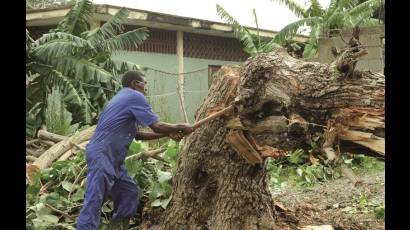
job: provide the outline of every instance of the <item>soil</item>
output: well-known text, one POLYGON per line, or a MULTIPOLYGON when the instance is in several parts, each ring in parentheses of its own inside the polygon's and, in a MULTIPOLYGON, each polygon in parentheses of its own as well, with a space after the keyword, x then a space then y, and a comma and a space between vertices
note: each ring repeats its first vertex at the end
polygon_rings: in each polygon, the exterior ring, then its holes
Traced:
MULTIPOLYGON (((379 230, 384 229, 385 222, 383 218, 377 219, 375 213, 375 207, 384 204, 385 194, 385 173, 384 172, 375 172, 369 175, 359 176, 362 182, 361 184, 355 186, 352 182, 344 178, 318 184, 313 187, 300 189, 289 187, 279 192, 273 194, 277 215, 276 223, 280 230, 292 230, 301 229, 306 226, 313 225, 313 226, 330 225, 336 230, 379 230), (361 196, 367 196, 365 208, 360 208, 358 198, 361 196), (348 209, 352 210, 349 213, 348 209)), ((131 229, 149 229, 152 225, 157 223, 159 218, 163 211, 161 208, 152 208, 147 203, 144 207, 143 214, 143 223, 131 229)))
POLYGON ((289 189, 273 195, 278 213, 277 225, 282 229, 300 229, 308 225, 320 226, 321 225, 330 225, 336 230, 355 230, 370 229, 375 230, 384 229, 385 222, 383 217, 380 219, 376 218, 375 212, 375 208, 381 204, 384 204, 385 194, 385 185, 384 187, 385 175, 384 171, 371 174, 360 177, 364 183, 355 186, 352 182, 346 179, 341 179, 327 182, 314 186, 316 187, 301 190, 289 189), (360 196, 368 198, 362 199, 362 205, 360 205, 358 200, 360 196))

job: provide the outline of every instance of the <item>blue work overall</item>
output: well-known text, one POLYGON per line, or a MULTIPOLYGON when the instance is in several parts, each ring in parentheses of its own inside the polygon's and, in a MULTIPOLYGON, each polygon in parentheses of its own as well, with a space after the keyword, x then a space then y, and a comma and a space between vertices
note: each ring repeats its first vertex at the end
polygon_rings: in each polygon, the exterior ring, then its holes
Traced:
POLYGON ((101 114, 95 132, 86 148, 86 160, 89 170, 86 179, 86 189, 84 197, 84 204, 77 220, 76 226, 77 230, 97 230, 100 223, 101 209, 104 201, 109 197, 113 200, 114 206, 112 221, 116 220, 127 219, 135 215, 139 204, 139 189, 127 172, 124 162, 130 144, 136 135, 137 127, 146 127, 159 121, 159 117, 153 112, 151 107, 143 94, 135 90, 126 87, 120 90, 111 100, 107 105, 101 114))

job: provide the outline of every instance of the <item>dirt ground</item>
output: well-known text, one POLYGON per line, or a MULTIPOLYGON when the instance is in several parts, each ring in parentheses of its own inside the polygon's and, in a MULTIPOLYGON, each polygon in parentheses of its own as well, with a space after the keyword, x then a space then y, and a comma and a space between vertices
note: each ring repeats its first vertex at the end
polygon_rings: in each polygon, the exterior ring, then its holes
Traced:
POLYGON ((290 189, 273 194, 274 199, 278 213, 277 225, 283 230, 292 229, 300 229, 305 226, 310 225, 331 225, 336 230, 357 230, 368 229, 375 230, 384 229, 385 222, 383 217, 376 218, 375 210, 380 209, 380 205, 384 205, 385 193, 385 185, 384 187, 385 176, 384 172, 379 172, 360 177, 364 183, 356 186, 350 181, 346 179, 325 182, 312 188, 300 190, 290 189))
MULTIPOLYGON (((289 188, 273 194, 277 215, 276 225, 282 230, 292 230, 301 229, 306 226, 311 225, 317 226, 324 225, 331 225, 334 230, 379 230, 384 229, 384 218, 377 219, 375 213, 374 209, 384 203, 385 195, 385 185, 384 187, 385 176, 385 172, 377 172, 364 176, 359 176, 363 183, 356 186, 350 181, 344 178, 336 180, 324 182, 313 187, 301 189, 289 188), (360 197, 362 197, 362 204, 360 204, 360 197)), ((144 208, 142 219, 145 219, 144 223, 132 229, 150 229, 151 225, 156 223, 163 210, 159 208, 153 208, 146 205, 144 208)))

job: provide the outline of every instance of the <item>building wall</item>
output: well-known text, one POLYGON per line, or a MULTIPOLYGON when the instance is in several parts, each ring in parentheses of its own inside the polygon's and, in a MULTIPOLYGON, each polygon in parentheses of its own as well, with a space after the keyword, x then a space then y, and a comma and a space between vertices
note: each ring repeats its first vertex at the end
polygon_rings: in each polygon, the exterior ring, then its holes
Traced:
MULTIPOLYGON (((137 63, 141 68, 148 67, 145 72, 148 82, 148 98, 153 107, 153 110, 160 115, 162 120, 173 122, 183 122, 181 115, 178 97, 176 93, 176 89, 178 68, 178 60, 176 55, 171 54, 153 53, 133 51, 123 51, 114 55, 112 59, 119 61, 127 61, 137 63)), ((193 123, 195 113, 207 95, 208 85, 208 65, 240 64, 239 62, 214 60, 184 57, 184 73, 185 82, 184 86, 185 102, 186 109, 189 121, 193 123)))
MULTIPOLYGON (((359 70, 369 70, 375 72, 380 72, 384 73, 384 44, 385 30, 384 26, 373 27, 361 28, 359 40, 361 44, 367 46, 368 54, 360 59, 355 67, 359 70)), ((329 38, 325 38, 319 39, 318 57, 312 60, 323 63, 327 63, 332 62, 334 58, 331 52, 331 47, 335 46, 338 48, 344 48, 348 45, 346 43, 350 40, 352 32, 351 28, 341 31, 341 36, 336 36, 329 38)))

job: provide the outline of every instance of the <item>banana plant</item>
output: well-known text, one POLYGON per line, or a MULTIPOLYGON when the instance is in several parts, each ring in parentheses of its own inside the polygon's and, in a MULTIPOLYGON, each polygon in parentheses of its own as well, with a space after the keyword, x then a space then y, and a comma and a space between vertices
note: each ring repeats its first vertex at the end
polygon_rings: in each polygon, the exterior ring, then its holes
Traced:
POLYGON ((310 6, 306 9, 293 0, 271 0, 285 5, 297 16, 303 18, 286 26, 275 36, 273 43, 283 44, 297 34, 301 27, 306 26, 310 27, 310 32, 308 42, 304 50, 303 56, 306 58, 313 58, 317 52, 318 46, 318 39, 320 35, 328 33, 330 30, 346 28, 352 28, 359 25, 366 26, 370 26, 379 24, 377 19, 371 18, 376 9, 384 5, 384 0, 369 0, 358 4, 356 2, 348 0, 331 0, 328 8, 324 9, 320 4, 318 0, 310 0, 310 6))
POLYGON ((244 46, 244 51, 248 54, 252 56, 262 53, 267 53, 272 51, 279 46, 275 43, 263 41, 259 33, 259 27, 256 12, 254 8, 252 11, 257 31, 256 34, 251 32, 247 28, 243 26, 233 17, 221 6, 217 3, 216 5, 217 12, 221 18, 228 24, 232 26, 234 34, 234 36, 242 42, 244 46))
POLYGON ((26 32, 26 114, 28 135, 31 136, 38 127, 44 123, 47 98, 53 88, 58 88, 63 96, 64 102, 67 106, 68 111, 73 114, 73 122, 83 125, 94 123, 99 113, 108 101, 121 87, 118 76, 128 70, 140 68, 134 63, 113 61, 110 56, 116 52, 136 47, 142 43, 148 36, 148 30, 144 27, 125 32, 123 24, 128 16, 129 12, 126 8, 119 9, 116 14, 100 27, 89 31, 89 24, 94 12, 94 8, 92 2, 88 0, 79 0, 70 10, 56 28, 36 40, 31 39, 28 29, 26 32))

